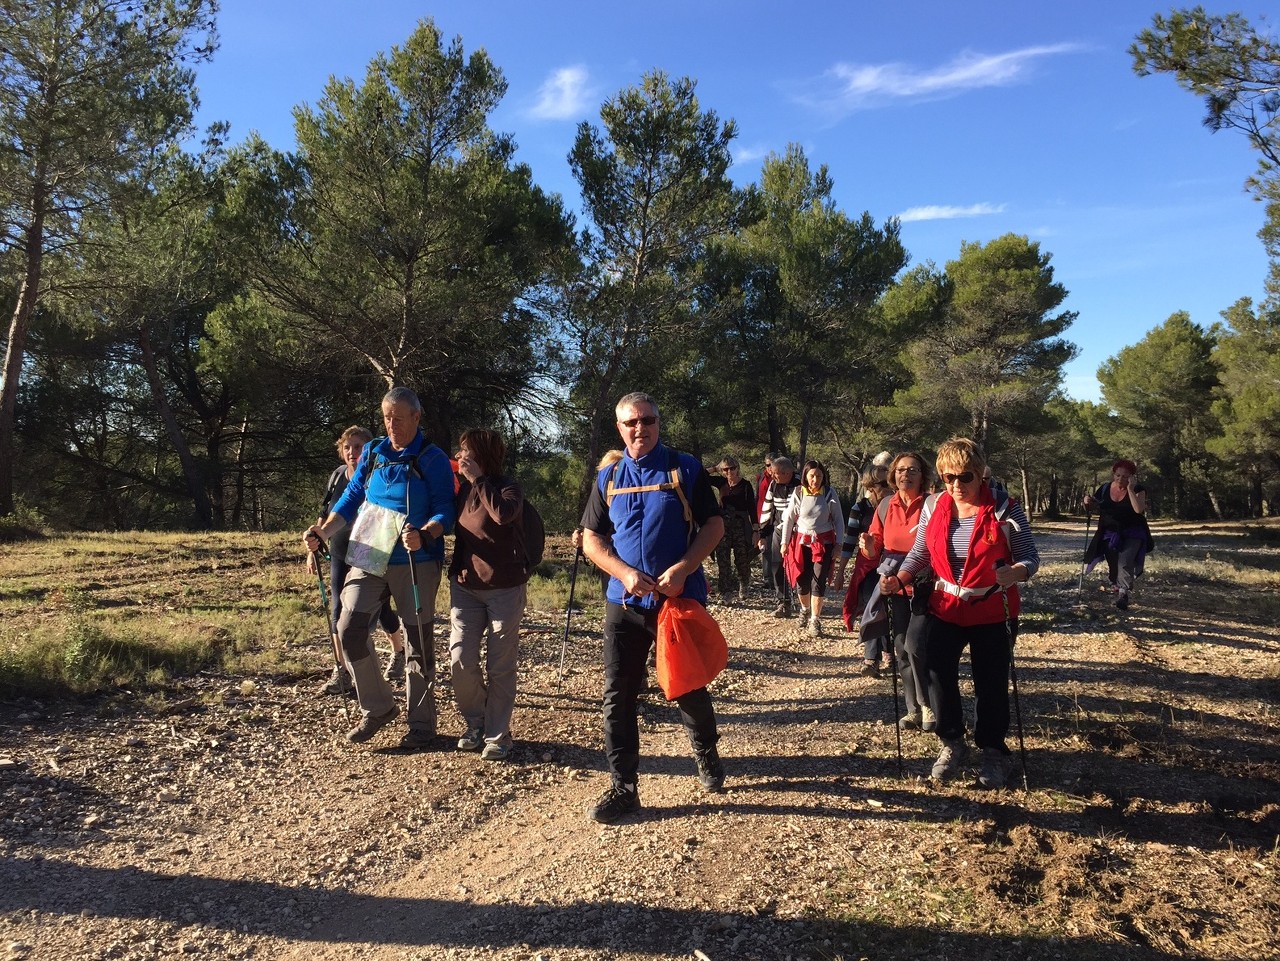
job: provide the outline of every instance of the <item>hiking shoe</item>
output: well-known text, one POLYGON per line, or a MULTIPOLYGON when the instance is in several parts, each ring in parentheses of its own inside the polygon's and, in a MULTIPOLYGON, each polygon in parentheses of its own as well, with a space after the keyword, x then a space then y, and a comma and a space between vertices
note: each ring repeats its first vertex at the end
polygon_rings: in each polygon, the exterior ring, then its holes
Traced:
POLYGON ((904 715, 899 721, 898 725, 901 730, 921 730, 922 720, 921 711, 904 715))
POLYGON ((1122 610, 1127 610, 1129 606, 1129 594, 1125 591, 1120 591, 1115 602, 1115 608, 1122 610))
POLYGON ((383 677, 389 682, 399 683, 404 681, 406 668, 406 657, 404 648, 393 652, 385 668, 383 677))
POLYGON ((353 743, 361 743, 370 739, 380 730, 395 719, 399 713, 399 706, 393 704, 392 708, 384 714, 380 715, 366 714, 358 725, 348 732, 347 739, 353 743))
POLYGON ((638 812, 641 807, 636 787, 627 788, 614 785, 605 791, 588 811, 589 817, 602 824, 613 824, 630 814, 638 812))
POLYGON ((817 617, 813 617, 809 620, 808 627, 808 632, 811 637, 822 637, 822 627, 821 622, 817 617))
POLYGON ((864 661, 858 672, 858 676, 865 677, 880 678, 880 669, 878 663, 874 661, 864 661))
POLYGON ((482 759, 490 761, 503 761, 508 759, 510 755, 512 747, 510 744, 498 742, 490 742, 485 745, 481 755, 482 759))
POLYGON ((315 692, 319 695, 339 695, 348 694, 353 691, 353 683, 345 666, 335 666, 329 677, 315 692))
POLYGON ((961 772, 967 760, 968 749, 963 739, 944 740, 942 749, 932 767, 930 776, 933 780, 946 781, 954 778, 961 772))
POLYGON ((462 736, 457 740, 457 749, 463 751, 474 751, 479 750, 485 745, 483 728, 468 728, 462 736))
POLYGON ((407 750, 420 750, 434 748, 436 741, 436 733, 418 729, 410 729, 401 738, 398 747, 407 750))
POLYGON ((982 788, 991 790, 1003 788, 1007 782, 1010 766, 1010 757, 1005 752, 998 748, 983 748, 979 773, 977 779, 977 786, 982 788))
POLYGON ((925 732, 931 732, 935 731, 937 726, 936 717, 929 706, 921 705, 921 730, 925 732))
POLYGON ((707 751, 696 753, 697 773, 698 779, 703 789, 709 793, 720 793, 723 789, 725 774, 723 764, 715 747, 711 747, 707 751))
POLYGON ((772 612, 772 616, 776 618, 784 618, 788 616, 787 606, 783 603, 779 603, 772 612))
POLYGON ((801 612, 799 616, 799 630, 803 632, 807 628, 808 618, 807 613, 801 612))

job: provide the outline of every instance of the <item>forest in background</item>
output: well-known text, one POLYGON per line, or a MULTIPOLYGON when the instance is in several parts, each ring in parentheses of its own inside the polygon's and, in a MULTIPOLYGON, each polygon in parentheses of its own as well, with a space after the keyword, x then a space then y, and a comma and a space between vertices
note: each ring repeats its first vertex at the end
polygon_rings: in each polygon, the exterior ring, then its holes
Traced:
POLYGON ((468 427, 496 427, 510 439, 512 469, 555 529, 572 527, 590 467, 616 442, 612 406, 624 392, 643 388, 661 401, 664 439, 707 459, 735 453, 750 476, 765 450, 824 460, 843 491, 878 450, 929 450, 954 433, 983 442, 996 470, 1035 513, 1071 511, 1121 455, 1137 460, 1156 514, 1187 519, 1273 515, 1280 454, 1280 106, 1280 47, 1241 17, 1184 9, 1157 16, 1131 47, 1137 74, 1167 73, 1206 103, 1205 125, 1244 134, 1260 157, 1249 187, 1267 210, 1260 237, 1272 259, 1264 303, 1241 298, 1207 329, 1178 312, 1100 367, 1101 403, 1074 401, 1062 393, 1062 366, 1073 358, 1066 285, 1039 244, 1018 233, 963 246, 947 264, 911 264, 896 221, 838 207, 830 174, 795 145, 765 160, 758 182, 739 188, 728 176, 736 125, 697 99, 695 80, 654 71, 604 101, 595 120, 582 122, 567 161, 582 198, 581 220, 539 187, 489 117, 507 90, 500 66, 424 19, 403 44, 373 58, 360 81, 333 78, 313 103, 295 108, 295 149, 282 153, 258 138, 227 144, 225 128, 192 129, 199 65, 217 51, 214 0, 0 0, 0 300, 8 310, 0 409, 0 523, 14 530, 171 528, 276 530, 312 521, 337 434, 351 422, 379 430, 378 400, 391 385, 414 387, 425 403, 424 429, 446 448, 468 427))

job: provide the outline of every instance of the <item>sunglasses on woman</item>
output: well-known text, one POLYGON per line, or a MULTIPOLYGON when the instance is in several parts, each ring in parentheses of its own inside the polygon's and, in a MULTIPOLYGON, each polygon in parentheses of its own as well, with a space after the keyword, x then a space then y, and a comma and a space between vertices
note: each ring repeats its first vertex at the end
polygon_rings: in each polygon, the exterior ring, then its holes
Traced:
POLYGON ((972 471, 965 471, 958 474, 944 472, 940 475, 945 484, 949 485, 958 482, 962 484, 967 484, 973 481, 976 474, 972 471))

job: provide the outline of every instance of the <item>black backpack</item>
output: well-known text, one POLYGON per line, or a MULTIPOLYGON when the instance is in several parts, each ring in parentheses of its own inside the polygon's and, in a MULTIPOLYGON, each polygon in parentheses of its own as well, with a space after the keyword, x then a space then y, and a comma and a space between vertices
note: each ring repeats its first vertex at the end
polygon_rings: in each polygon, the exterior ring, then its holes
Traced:
POLYGON ((522 529, 525 554, 530 572, 543 561, 545 550, 545 527, 543 519, 537 508, 526 498, 523 503, 522 512, 522 529))

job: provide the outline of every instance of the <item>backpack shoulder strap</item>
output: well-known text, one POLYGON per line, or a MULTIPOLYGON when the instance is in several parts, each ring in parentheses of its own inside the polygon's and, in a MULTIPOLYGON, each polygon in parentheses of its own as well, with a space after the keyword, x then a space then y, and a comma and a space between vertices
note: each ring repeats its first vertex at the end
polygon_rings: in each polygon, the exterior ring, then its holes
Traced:
POLYGON ((693 521, 693 516, 690 502, 684 490, 678 452, 673 449, 668 449, 669 457, 668 464, 671 481, 682 505, 685 522, 692 531, 693 521))
POLYGON ((880 521, 883 528, 887 521, 887 516, 890 505, 891 499, 894 495, 891 494, 884 497, 876 508, 876 515, 880 521))
POLYGON ((606 506, 610 506, 615 493, 619 492, 617 487, 621 469, 622 463, 621 459, 614 464, 609 476, 606 480, 605 495, 606 506))

